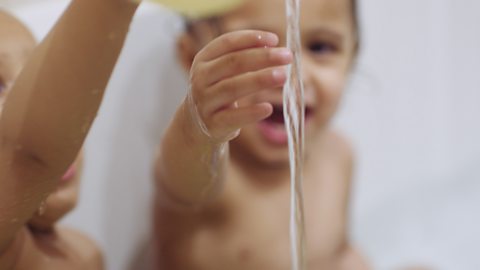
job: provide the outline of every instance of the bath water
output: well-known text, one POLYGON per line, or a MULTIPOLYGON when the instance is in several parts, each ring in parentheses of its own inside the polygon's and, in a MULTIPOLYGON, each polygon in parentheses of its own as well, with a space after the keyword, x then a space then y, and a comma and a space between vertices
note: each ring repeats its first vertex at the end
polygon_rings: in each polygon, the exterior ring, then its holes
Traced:
POLYGON ((286 0, 287 32, 287 47, 293 52, 294 60, 292 64, 288 66, 287 74, 289 74, 283 92, 283 99, 285 126, 288 136, 288 142, 290 161, 291 187, 290 232, 292 264, 292 270, 302 270, 306 269, 305 256, 305 222, 302 185, 303 177, 304 125, 304 110, 305 112, 303 81, 301 75, 301 45, 299 24, 300 10, 300 0, 286 0))

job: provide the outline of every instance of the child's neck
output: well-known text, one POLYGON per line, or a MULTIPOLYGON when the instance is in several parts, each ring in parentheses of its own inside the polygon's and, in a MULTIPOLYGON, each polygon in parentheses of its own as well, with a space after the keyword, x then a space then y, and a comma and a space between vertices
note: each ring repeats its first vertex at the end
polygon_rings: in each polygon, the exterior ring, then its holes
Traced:
POLYGON ((263 189, 274 189, 282 187, 289 184, 290 175, 290 171, 288 161, 284 163, 272 165, 262 164, 255 160, 246 158, 238 157, 232 154, 231 160, 232 168, 241 178, 246 179, 253 185, 263 189))

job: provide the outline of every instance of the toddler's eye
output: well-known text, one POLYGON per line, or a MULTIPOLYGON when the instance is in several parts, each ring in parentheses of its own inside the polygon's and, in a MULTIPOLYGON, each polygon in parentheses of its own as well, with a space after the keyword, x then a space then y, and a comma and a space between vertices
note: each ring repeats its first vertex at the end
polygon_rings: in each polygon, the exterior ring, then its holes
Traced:
POLYGON ((325 42, 310 42, 312 43, 308 44, 308 48, 311 53, 318 54, 322 54, 331 53, 335 51, 336 49, 337 48, 333 45, 329 43, 325 42))

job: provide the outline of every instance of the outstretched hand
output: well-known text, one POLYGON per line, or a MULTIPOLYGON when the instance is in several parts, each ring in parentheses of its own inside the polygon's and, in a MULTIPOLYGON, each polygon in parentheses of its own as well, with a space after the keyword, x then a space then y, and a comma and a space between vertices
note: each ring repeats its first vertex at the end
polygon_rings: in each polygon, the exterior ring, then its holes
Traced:
POLYGON ((212 41, 196 55, 190 73, 191 90, 189 94, 189 106, 195 117, 193 118, 211 140, 218 142, 226 142, 236 137, 240 129, 245 126, 262 120, 271 115, 273 109, 271 104, 266 101, 259 100, 252 104, 243 104, 239 106, 238 101, 243 98, 261 91, 281 88, 286 81, 286 71, 285 66, 291 63, 293 57, 291 51, 285 48, 276 47, 279 42, 278 37, 274 34, 267 32, 251 30, 242 30, 225 34, 212 41))

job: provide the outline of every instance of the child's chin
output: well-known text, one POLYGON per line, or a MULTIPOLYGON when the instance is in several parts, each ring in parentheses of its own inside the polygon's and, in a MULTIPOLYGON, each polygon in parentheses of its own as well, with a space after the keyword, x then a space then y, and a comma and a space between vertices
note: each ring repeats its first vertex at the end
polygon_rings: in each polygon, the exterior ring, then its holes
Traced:
POLYGON ((288 148, 286 147, 282 149, 278 149, 278 148, 265 151, 259 154, 258 159, 259 159, 267 166, 273 168, 281 168, 288 167, 289 165, 289 155, 288 148))

